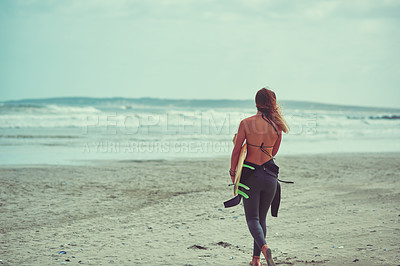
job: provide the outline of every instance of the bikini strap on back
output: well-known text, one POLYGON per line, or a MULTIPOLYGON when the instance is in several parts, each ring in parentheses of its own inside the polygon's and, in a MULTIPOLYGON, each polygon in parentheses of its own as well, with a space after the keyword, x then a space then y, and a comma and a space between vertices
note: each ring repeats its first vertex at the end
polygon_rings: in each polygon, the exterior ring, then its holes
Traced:
POLYGON ((263 141, 262 144, 259 146, 261 151, 266 154, 271 158, 273 158, 273 156, 263 147, 264 143, 263 141))
POLYGON ((279 138, 279 134, 275 126, 274 125, 267 116, 263 113, 262 114, 262 118, 267 122, 273 127, 275 131, 279 138))

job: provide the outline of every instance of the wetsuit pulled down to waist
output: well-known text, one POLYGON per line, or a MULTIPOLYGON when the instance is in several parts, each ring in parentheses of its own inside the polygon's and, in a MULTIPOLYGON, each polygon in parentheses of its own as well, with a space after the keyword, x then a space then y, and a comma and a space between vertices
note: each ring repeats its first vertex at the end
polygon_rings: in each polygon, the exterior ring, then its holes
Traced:
MULTIPOLYGON (((238 188, 249 196, 244 198, 244 202, 254 202, 250 204, 253 206, 258 205, 258 202, 264 205, 265 203, 265 208, 269 209, 275 199, 274 209, 271 209, 272 215, 276 217, 278 211, 280 199, 280 185, 277 178, 278 176, 279 168, 274 162, 272 158, 271 160, 267 162, 262 165, 258 165, 247 161, 244 162, 240 182, 246 186, 238 188)), ((250 209, 252 207, 249 205, 250 209)))
MULTIPOLYGON (((279 171, 279 167, 275 163, 273 159, 272 159, 261 165, 258 165, 244 160, 240 182, 243 186, 239 186, 239 190, 243 192, 239 195, 223 203, 226 208, 231 207, 238 205, 243 197, 247 200, 251 198, 255 199, 259 199, 259 195, 261 191, 268 193, 272 197, 269 201, 266 197, 267 202, 265 202, 268 206, 268 210, 271 205, 271 215, 277 218, 280 201, 281 189, 277 179, 279 171)), ((261 200, 264 201, 263 197, 261 200)))
POLYGON ((246 167, 247 168, 251 170, 256 170, 260 169, 264 170, 267 174, 271 175, 277 178, 278 177, 279 169, 279 168, 275 163, 273 158, 261 165, 258 165, 254 163, 248 161, 244 161, 243 166, 242 175, 243 177, 243 171, 246 167))

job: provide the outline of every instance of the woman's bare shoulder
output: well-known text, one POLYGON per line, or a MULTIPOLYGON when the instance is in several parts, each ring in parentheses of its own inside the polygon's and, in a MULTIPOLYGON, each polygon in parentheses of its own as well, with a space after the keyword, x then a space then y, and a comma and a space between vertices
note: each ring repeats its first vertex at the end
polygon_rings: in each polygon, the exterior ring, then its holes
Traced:
POLYGON ((251 121, 255 119, 256 117, 256 115, 254 115, 243 119, 242 121, 245 122, 251 121))

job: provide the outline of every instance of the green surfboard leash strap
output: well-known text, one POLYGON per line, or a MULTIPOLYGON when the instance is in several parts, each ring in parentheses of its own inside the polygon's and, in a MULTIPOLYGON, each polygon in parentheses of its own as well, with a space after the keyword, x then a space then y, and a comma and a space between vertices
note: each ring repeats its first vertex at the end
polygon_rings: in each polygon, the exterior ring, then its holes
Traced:
POLYGON ((253 170, 255 170, 255 168, 249 165, 245 164, 243 164, 243 167, 245 167, 249 168, 253 170))
MULTIPOLYGON (((237 190, 237 193, 247 199, 250 197, 244 192, 240 190, 237 190)), ((238 185, 238 187, 242 187, 247 190, 249 190, 251 189, 247 186, 239 182, 238 185)))
POLYGON ((243 192, 239 190, 238 189, 237 193, 247 199, 249 198, 249 196, 243 192))
POLYGON ((239 186, 245 188, 246 190, 250 190, 251 189, 247 186, 239 182, 238 185, 239 186))

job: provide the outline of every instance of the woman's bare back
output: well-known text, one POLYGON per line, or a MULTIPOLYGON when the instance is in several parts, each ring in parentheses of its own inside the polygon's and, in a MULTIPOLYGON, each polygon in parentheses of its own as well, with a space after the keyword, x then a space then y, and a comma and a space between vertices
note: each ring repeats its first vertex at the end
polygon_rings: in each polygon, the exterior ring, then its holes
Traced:
POLYGON ((260 111, 256 115, 243 119, 240 123, 234 148, 232 153, 231 162, 231 169, 236 169, 240 151, 245 140, 247 144, 247 150, 246 161, 259 165, 263 164, 271 159, 278 151, 281 142, 282 132, 269 118, 263 117, 260 111), (262 150, 260 147, 262 144, 262 150))
POLYGON ((245 133, 245 137, 247 145, 247 152, 246 161, 248 161, 260 165, 270 160, 278 151, 281 139, 281 132, 279 132, 275 124, 269 119, 265 117, 263 119, 262 114, 257 114, 243 120, 243 124, 245 133))

